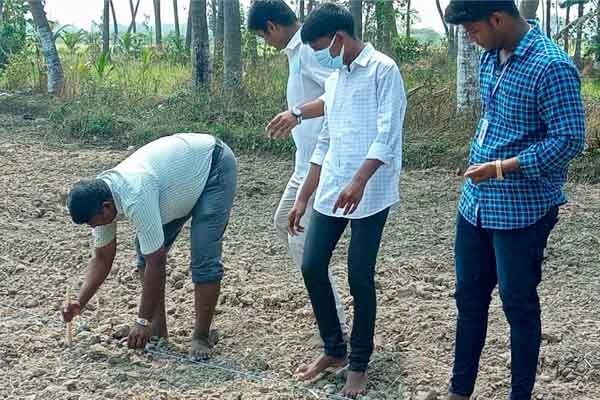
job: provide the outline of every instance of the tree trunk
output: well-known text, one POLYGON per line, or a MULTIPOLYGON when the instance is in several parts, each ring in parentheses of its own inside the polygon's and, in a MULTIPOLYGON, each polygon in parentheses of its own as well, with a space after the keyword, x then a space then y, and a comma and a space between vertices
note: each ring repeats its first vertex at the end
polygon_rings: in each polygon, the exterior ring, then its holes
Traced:
MULTIPOLYGON (((582 60, 582 50, 583 28, 583 24, 577 25, 576 36, 575 50, 574 57, 574 61, 577 67, 581 69, 583 67, 582 60)), ((578 6, 578 19, 583 18, 585 9, 585 4, 581 3, 578 6)))
MULTIPOLYGON (((257 38, 255 34, 250 34, 249 36, 248 34, 247 47, 247 51, 252 64, 253 65, 255 65, 258 59, 258 47, 257 38)), ((251 6, 254 2, 254 0, 251 0, 251 6)))
POLYGON ((406 37, 410 38, 411 34, 411 15, 410 17, 411 9, 411 0, 407 0, 406 13, 406 37))
POLYGON ((211 31, 213 36, 213 41, 216 34, 217 24, 217 15, 218 11, 217 0, 211 0, 210 3, 210 10, 211 8, 210 18, 209 22, 211 31))
POLYGON ((458 26, 458 32, 457 79, 457 112, 462 113, 474 109, 480 100, 479 83, 479 53, 477 47, 469 42, 467 34, 463 26, 458 26))
POLYGON ((352 15, 354 22, 355 29, 355 33, 356 37, 362 40, 362 19, 363 15, 362 10, 362 0, 350 0, 350 12, 352 15))
POLYGON ((104 54, 108 54, 110 50, 110 18, 109 14, 110 10, 110 0, 104 0, 103 17, 103 31, 102 38, 103 44, 102 51, 104 54))
POLYGON ((191 0, 190 9, 190 13, 192 16, 192 26, 191 30, 192 34, 192 79, 193 87, 197 90, 204 87, 210 83, 211 73, 209 54, 209 47, 208 30, 206 14, 206 0, 191 0))
POLYGON ((153 3, 154 3, 155 25, 155 33, 156 47, 160 49, 162 46, 162 32, 161 11, 161 7, 160 0, 154 0, 153 3))
POLYGON ((114 0, 110 0, 110 5, 113 21, 113 43, 117 43, 118 41, 118 25, 114 6, 113 1, 114 0))
POLYGON ((129 33, 131 32, 135 33, 137 32, 136 19, 137 13, 139 8, 140 0, 138 0, 134 8, 133 4, 133 0, 130 0, 130 8, 132 16, 132 21, 129 27, 127 32, 129 33))
POLYGON ((224 10, 224 87, 228 89, 233 89, 239 87, 241 80, 241 29, 240 8, 238 0, 223 0, 224 10))
POLYGON ((215 38, 214 53, 214 61, 221 60, 223 56, 224 34, 224 0, 213 0, 217 2, 217 16, 215 38))
POLYGON ((190 2, 188 10, 188 14, 186 30, 185 49, 189 52, 191 51, 192 33, 192 6, 193 0, 190 0, 190 2))
POLYGON ((546 24, 546 30, 547 36, 551 38, 552 36, 551 18, 552 4, 551 0, 546 0, 546 16, 545 20, 546 24))
POLYGON ((521 0, 520 5, 520 14, 524 17, 522 18, 531 19, 537 19, 537 12, 539 5, 539 0, 521 0))
POLYGON ((303 0, 299 0, 299 18, 301 22, 304 22, 305 18, 305 1, 303 0))
POLYGON ((53 32, 51 30, 41 0, 28 0, 28 2, 35 26, 38 33, 48 72, 48 94, 60 96, 64 88, 64 74, 58 52, 55 44, 53 32))
POLYGON ((398 33, 396 23, 396 18, 393 2, 384 0, 376 0, 376 7, 377 33, 379 46, 383 52, 389 56, 392 52, 393 39, 397 37, 398 33))
POLYGON ((0 25, 2 22, 3 8, 4 0, 0 0, 0 25))
MULTIPOLYGON (((567 28, 564 32, 564 49, 567 54, 569 54, 570 40, 569 30, 567 28)), ((568 26, 570 22, 570 16, 571 6, 567 4, 566 9, 566 13, 565 26, 568 26)))
POLYGON ((179 19, 178 10, 178 2, 177 0, 173 0, 174 16, 174 21, 175 35, 177 39, 178 43, 179 41, 181 36, 180 31, 179 19))
POLYGON ((308 0, 307 9, 307 15, 311 13, 315 6, 315 4, 314 0, 308 0))
POLYGON ((452 58, 456 58, 456 49, 455 30, 455 26, 449 26, 446 22, 444 16, 444 12, 440 4, 440 0, 436 0, 436 6, 443 25, 447 40, 448 44, 448 55, 452 58))

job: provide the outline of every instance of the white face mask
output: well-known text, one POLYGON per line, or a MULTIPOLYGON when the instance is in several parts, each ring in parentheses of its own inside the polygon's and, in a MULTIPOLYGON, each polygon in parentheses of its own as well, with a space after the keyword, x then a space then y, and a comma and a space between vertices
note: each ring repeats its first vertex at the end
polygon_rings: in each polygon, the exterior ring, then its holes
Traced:
POLYGON ((344 50, 344 46, 341 47, 340 55, 333 57, 331 54, 331 48, 335 41, 336 36, 334 36, 330 44, 327 48, 321 50, 315 51, 315 55, 319 63, 325 67, 332 69, 338 69, 344 66, 343 60, 344 50))

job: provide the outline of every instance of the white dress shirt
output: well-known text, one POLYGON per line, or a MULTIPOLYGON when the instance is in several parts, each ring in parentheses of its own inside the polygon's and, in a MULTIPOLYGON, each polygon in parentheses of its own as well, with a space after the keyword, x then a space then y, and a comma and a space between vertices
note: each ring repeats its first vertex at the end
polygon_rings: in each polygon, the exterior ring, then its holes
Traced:
MULTIPOLYGON (((318 98, 324 93, 325 80, 332 74, 333 70, 322 66, 317 60, 312 49, 301 42, 301 29, 299 29, 290 41, 284 51, 288 57, 289 67, 289 74, 287 86, 287 101, 290 111, 293 107, 302 105, 318 98)), ((323 118, 315 118, 304 121, 291 132, 296 146, 294 174, 301 179, 306 178, 310 165, 310 159, 314 151, 323 123, 323 118)))
POLYGON ((402 135, 403 123, 406 107, 406 98, 403 81, 399 69, 393 60, 377 50, 371 44, 367 44, 349 68, 345 66, 334 73, 326 82, 326 91, 324 96, 326 112, 323 127, 311 163, 323 166, 313 208, 323 215, 343 217, 343 208, 333 214, 333 208, 340 194, 349 183, 366 159, 379 160, 383 163, 367 183, 362 200, 354 213, 345 217, 355 219, 368 217, 396 204, 399 200, 399 184, 402 162, 402 135))
MULTIPOLYGON (((203 191, 209 174, 216 139, 208 134, 188 134, 178 134, 161 138, 143 146, 114 168, 100 174, 98 178, 104 180, 111 189, 118 215, 125 217, 135 226, 142 254, 150 254, 160 249, 164 241, 163 225, 189 214, 203 191)), ((94 228, 95 247, 104 247, 116 238, 117 217, 112 223, 94 228)))

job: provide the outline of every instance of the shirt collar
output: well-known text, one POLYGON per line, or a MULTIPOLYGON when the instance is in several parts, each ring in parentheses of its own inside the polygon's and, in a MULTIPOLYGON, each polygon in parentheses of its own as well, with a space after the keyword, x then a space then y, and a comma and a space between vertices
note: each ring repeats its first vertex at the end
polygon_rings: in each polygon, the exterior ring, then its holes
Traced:
POLYGON ((516 56, 522 56, 526 54, 529 49, 538 38, 543 34, 539 25, 537 21, 533 20, 526 21, 531 25, 531 28, 525 35, 521 40, 516 48, 513 53, 516 56))
POLYGON ((123 210, 122 206, 121 201, 118 194, 115 190, 112 183, 109 179, 102 179, 109 187, 109 188, 111 192, 114 205, 117 212, 117 216, 123 214, 123 210))
POLYGON ((294 35, 290 40, 287 45, 283 51, 286 52, 290 52, 295 50, 302 44, 301 35, 301 28, 297 30, 297 31, 294 35))
POLYGON ((352 62, 351 66, 354 64, 361 65, 359 66, 365 67, 367 66, 370 60, 373 55, 375 50, 371 43, 367 43, 361 52, 356 59, 352 62))

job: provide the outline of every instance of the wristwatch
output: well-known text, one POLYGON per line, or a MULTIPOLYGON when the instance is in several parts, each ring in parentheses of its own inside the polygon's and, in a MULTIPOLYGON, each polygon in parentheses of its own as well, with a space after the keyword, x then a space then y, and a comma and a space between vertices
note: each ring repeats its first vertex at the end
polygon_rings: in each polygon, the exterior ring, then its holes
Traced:
POLYGON ((145 327, 149 327, 151 323, 151 321, 150 320, 138 317, 137 319, 136 317, 135 323, 140 326, 145 327))
POLYGON ((297 120, 298 125, 300 125, 303 119, 303 114, 300 108, 296 106, 290 110, 291 113, 297 120))

